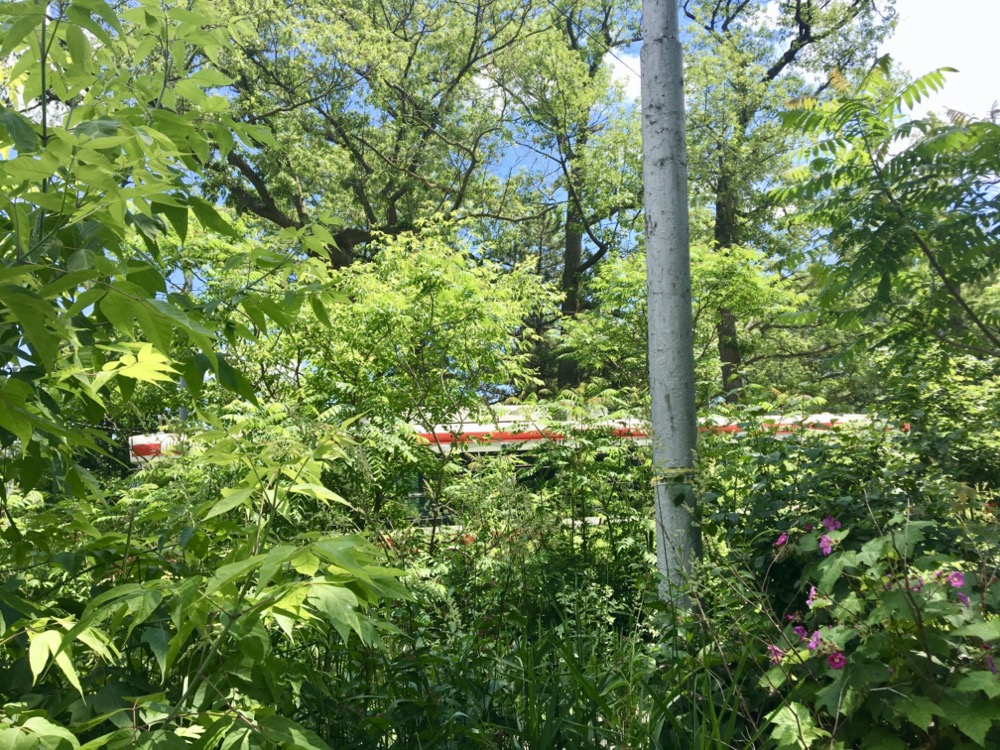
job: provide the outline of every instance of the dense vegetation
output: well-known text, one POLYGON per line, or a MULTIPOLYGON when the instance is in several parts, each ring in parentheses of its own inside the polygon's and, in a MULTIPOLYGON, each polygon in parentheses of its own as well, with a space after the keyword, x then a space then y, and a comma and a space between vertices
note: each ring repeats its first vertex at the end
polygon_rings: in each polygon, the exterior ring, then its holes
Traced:
POLYGON ((941 71, 913 80, 874 53, 894 22, 891 5, 873 0, 684 1, 696 362, 701 411, 740 428, 701 435, 693 487, 704 550, 681 591, 665 603, 658 593, 649 447, 614 424, 634 424, 648 409, 643 221, 638 109, 612 74, 612 62, 634 61, 639 5, 619 0, 391 0, 282 2, 25 0, 0 5, 0 748, 15 750, 93 748, 976 748, 1000 743, 1000 680, 992 651, 1000 641, 996 497, 1000 478, 1000 318, 997 303, 1000 124, 966 115, 912 120, 908 109, 947 80, 941 71), (526 421, 559 436, 527 451, 434 450, 415 436, 462 416, 487 423, 507 404, 522 404, 526 421), (863 424, 777 436, 767 422, 825 410, 869 414, 863 424), (160 428, 183 435, 179 450, 131 470, 127 436, 160 428))

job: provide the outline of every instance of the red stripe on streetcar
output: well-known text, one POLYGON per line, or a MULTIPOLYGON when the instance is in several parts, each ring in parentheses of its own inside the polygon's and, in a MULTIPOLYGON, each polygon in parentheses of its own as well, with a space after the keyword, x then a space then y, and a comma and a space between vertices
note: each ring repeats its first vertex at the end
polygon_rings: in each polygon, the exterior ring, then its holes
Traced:
MULTIPOLYGON (((534 430, 515 432, 499 431, 474 431, 455 433, 449 432, 417 433, 417 437, 431 444, 506 443, 539 441, 544 440, 566 440, 565 434, 549 430, 534 430)), ((806 424, 798 423, 768 423, 759 425, 759 428, 772 431, 779 435, 791 434, 804 429, 815 430, 825 430, 832 429, 850 424, 849 422, 811 422, 806 424)), ((724 425, 702 425, 698 428, 700 432, 733 434, 746 432, 751 428, 747 425, 733 424, 724 425)), ((618 427, 612 431, 615 437, 640 439, 648 438, 649 434, 640 429, 632 427, 618 427)), ((901 426, 902 431, 909 431, 910 425, 904 422, 901 426)))

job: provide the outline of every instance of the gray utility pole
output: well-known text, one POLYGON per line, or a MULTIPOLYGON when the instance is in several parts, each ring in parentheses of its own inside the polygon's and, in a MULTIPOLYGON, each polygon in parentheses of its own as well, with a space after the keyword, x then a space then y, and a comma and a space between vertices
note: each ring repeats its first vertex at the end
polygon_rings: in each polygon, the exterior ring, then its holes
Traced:
POLYGON ((689 482, 697 439, 691 297, 682 52, 676 0, 643 0, 643 44, 641 52, 641 90, 645 224, 647 262, 649 378, 652 410, 653 454, 658 479, 655 486, 658 567, 665 580, 660 592, 664 599, 675 599, 670 590, 683 581, 693 559, 700 554, 700 535, 692 522, 692 494, 689 482))

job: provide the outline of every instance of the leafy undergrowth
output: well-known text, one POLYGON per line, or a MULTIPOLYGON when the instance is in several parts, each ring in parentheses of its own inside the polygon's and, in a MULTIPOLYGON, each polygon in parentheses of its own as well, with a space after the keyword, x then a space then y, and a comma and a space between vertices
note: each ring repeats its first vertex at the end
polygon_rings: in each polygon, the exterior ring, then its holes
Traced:
POLYGON ((402 510, 386 510, 392 529, 328 488, 338 469, 358 458, 344 430, 280 407, 234 411, 175 459, 156 462, 128 484, 109 487, 103 500, 12 493, 3 529, 0 650, 1 740, 12 748, 183 747, 428 748, 989 747, 997 743, 1000 690, 992 649, 999 642, 994 505, 989 487, 972 487, 934 461, 920 435, 878 426, 778 438, 749 424, 746 436, 706 438, 698 467, 706 555, 690 580, 688 607, 673 611, 657 601, 646 458, 635 447, 593 432, 572 446, 554 445, 534 456, 495 456, 454 467, 434 502, 453 525, 402 524, 402 510), (362 517, 367 536, 323 531, 348 528, 362 517))

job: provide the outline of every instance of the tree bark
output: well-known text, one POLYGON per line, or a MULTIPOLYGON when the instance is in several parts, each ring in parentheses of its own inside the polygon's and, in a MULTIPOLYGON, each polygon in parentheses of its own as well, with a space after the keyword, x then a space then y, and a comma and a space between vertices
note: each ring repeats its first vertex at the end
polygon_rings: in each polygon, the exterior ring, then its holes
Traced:
MULTIPOLYGON (((716 327, 718 352, 721 365, 721 385, 725 400, 730 403, 737 403, 744 384, 740 373, 742 368, 742 357, 737 334, 737 319, 735 313, 723 303, 718 310, 719 317, 716 327)), ((724 152, 720 157, 720 172, 716 188, 716 209, 714 235, 717 252, 724 252, 738 244, 736 214, 737 199, 728 170, 728 164, 724 152)))
POLYGON ((655 488, 658 568, 663 576, 660 592, 665 600, 677 600, 677 588, 683 581, 694 558, 700 554, 700 535, 693 522, 693 495, 689 480, 693 465, 697 438, 687 197, 687 166, 682 58, 676 0, 643 0, 643 45, 641 53, 642 97, 643 173, 646 228, 648 312, 649 320, 649 374, 652 414, 653 454, 658 478, 655 488))
MULTIPOLYGON (((561 281, 561 290, 564 296, 561 306, 561 313, 564 320, 571 318, 579 311, 580 275, 579 268, 582 262, 583 244, 583 226, 584 218, 577 209, 575 201, 571 200, 567 204, 565 224, 565 239, 563 251, 563 267, 561 281)), ((560 388, 572 387, 578 383, 579 375, 576 363, 567 359, 559 359, 557 371, 557 383, 560 388)))

